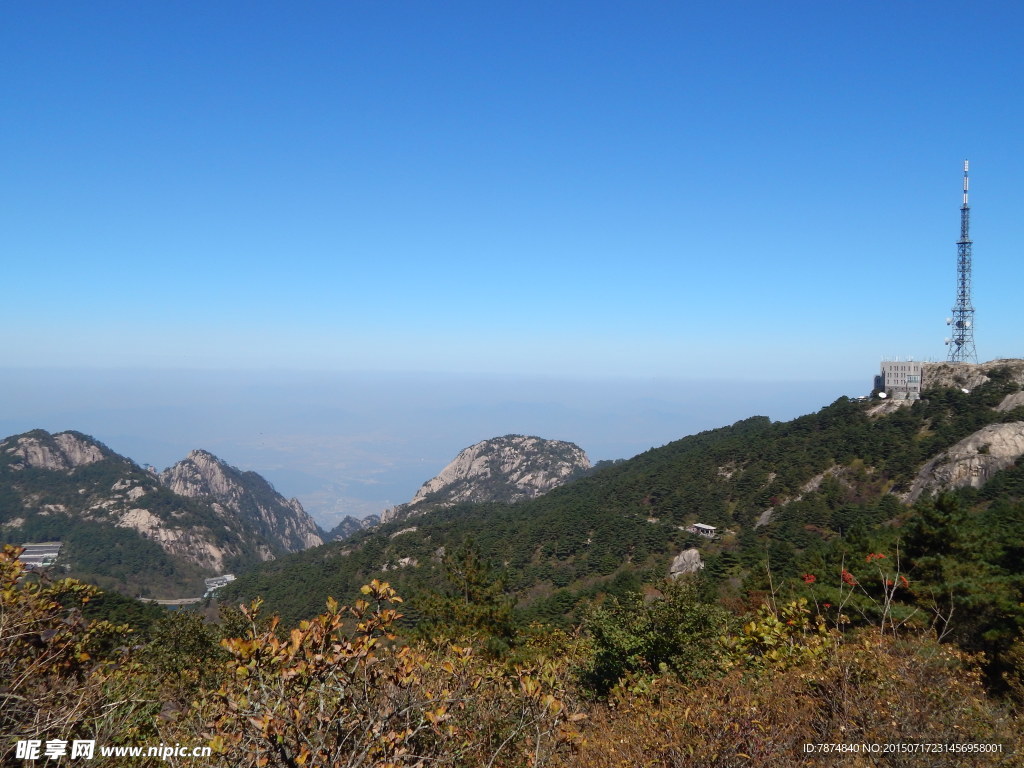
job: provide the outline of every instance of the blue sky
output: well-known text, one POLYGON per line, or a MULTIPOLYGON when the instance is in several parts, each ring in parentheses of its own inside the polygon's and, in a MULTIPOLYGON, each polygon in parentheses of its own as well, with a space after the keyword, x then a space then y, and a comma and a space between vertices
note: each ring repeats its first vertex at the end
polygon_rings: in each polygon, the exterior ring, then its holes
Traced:
MULTIPOLYGON (((478 378, 504 376, 640 383, 623 397, 643 401, 649 381, 770 382, 825 382, 836 396, 868 384, 882 355, 943 359, 944 320, 954 300, 962 160, 971 159, 977 349, 981 359, 1024 355, 1019 311, 1024 176, 1023 5, 1003 2, 830 2, 589 2, 179 2, 7 3, 0 13, 0 248, 6 289, 0 342, 8 392, 59 369, 68 387, 51 389, 51 408, 32 411, 33 423, 69 429, 54 416, 101 412, 75 394, 86 371, 219 371, 238 376, 311 371, 478 378)), ((690 401, 691 417, 672 428, 713 426, 707 408, 690 401)), ((0 422, 19 429, 31 417, 8 398, 0 422)), ((598 459, 619 456, 636 443, 605 436, 598 459)), ((482 424, 450 440, 460 447, 488 436, 482 424)), ((832 398, 808 394, 805 411, 832 398)), ((140 383, 139 398, 164 397, 140 383)), ((788 403, 768 415, 795 415, 788 403)))
POLYGON ((0 204, 9 318, 0 337, 9 365, 388 370, 703 377, 822 377, 822 370, 855 374, 885 353, 943 357, 944 320, 953 301, 961 161, 972 159, 978 350, 983 358, 1021 354, 1011 293, 1020 275, 1022 160, 1022 5, 1003 3, 713 3, 158 3, 51 3, 6 5, 0 38, 3 183, 0 204))

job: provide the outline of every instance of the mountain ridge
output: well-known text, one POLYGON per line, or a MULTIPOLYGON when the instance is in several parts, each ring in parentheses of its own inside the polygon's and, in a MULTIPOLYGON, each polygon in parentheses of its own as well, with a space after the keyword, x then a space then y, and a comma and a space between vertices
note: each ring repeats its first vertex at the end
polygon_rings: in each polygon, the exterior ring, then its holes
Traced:
POLYGON ((322 540, 314 524, 296 500, 286 501, 255 473, 243 473, 205 451, 195 451, 161 475, 144 469, 85 434, 71 430, 52 434, 44 430, 34 430, 0 440, 0 537, 12 544, 34 539, 70 540, 62 557, 68 572, 88 577, 123 592, 163 590, 175 596, 201 593, 201 577, 247 567, 322 540), (184 481, 190 469, 192 485, 184 481), (175 493, 168 484, 186 492, 175 493))
MULTIPOLYGON (((799 568, 803 554, 883 524, 896 525, 912 511, 903 501, 929 462, 966 440, 983 457, 984 431, 1024 421, 1024 407, 1005 407, 1021 397, 1015 366, 993 365, 975 388, 953 387, 928 390, 920 400, 885 412, 875 412, 876 403, 843 397, 815 413, 781 423, 759 416, 677 440, 553 489, 541 497, 516 503, 459 503, 427 510, 413 520, 392 518, 375 530, 358 532, 351 540, 261 566, 262 575, 241 579, 229 592, 234 598, 264 596, 272 607, 295 619, 317 609, 328 592, 338 597, 371 578, 386 578, 411 594, 444 584, 443 556, 470 539, 485 559, 498 567, 526 613, 547 621, 563 615, 581 600, 667 574, 673 560, 683 551, 698 546, 706 576, 714 580, 757 580, 755 564, 768 551, 774 566, 785 572, 799 568), (686 530, 695 522, 717 527, 717 538, 701 538, 686 530), (288 583, 323 585, 299 598, 288 583)), ((993 470, 992 479, 1013 471, 1020 453, 999 451, 1005 468, 993 470)), ((953 487, 934 475, 920 496, 953 487)))
POLYGON ((181 460, 159 474, 160 482, 177 494, 191 498, 209 497, 240 515, 247 515, 255 521, 260 532, 271 540, 279 542, 286 551, 297 551, 322 544, 323 540, 320 529, 295 498, 286 499, 278 493, 268 481, 256 472, 239 470, 206 450, 196 449, 181 460))

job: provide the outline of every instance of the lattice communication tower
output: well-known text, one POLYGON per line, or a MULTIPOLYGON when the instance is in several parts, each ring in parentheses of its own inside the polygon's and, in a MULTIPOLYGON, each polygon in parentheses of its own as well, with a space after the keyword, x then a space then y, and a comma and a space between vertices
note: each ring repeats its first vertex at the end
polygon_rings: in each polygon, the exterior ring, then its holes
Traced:
POLYGON ((952 327, 952 336, 944 341, 949 347, 948 361, 952 363, 978 362, 974 339, 974 310, 971 298, 972 242, 969 236, 970 210, 968 204, 968 161, 964 160, 963 201, 961 209, 961 231, 960 238, 957 242, 958 252, 958 277, 956 302, 952 310, 952 317, 945 322, 952 327))

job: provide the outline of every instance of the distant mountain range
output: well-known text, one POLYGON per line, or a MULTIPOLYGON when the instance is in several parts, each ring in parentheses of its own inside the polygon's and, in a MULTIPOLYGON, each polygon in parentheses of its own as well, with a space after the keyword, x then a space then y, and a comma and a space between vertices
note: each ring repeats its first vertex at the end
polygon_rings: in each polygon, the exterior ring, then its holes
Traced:
POLYGON ((326 534, 325 539, 329 541, 345 539, 365 529, 373 527, 380 524, 380 515, 371 515, 361 519, 350 516, 343 518, 341 522, 326 534))
POLYGON ((0 440, 0 539, 6 542, 60 540, 65 544, 58 568, 126 593, 168 597, 198 595, 202 577, 236 570, 240 578, 225 590, 233 599, 266 595, 272 608, 294 618, 317 612, 328 594, 344 598, 370 578, 385 578, 414 592, 444 583, 443 555, 471 540, 483 557, 505 569, 508 587, 523 597, 522 608, 548 620, 602 590, 664 575, 683 550, 696 547, 709 576, 734 579, 750 577, 749 565, 769 549, 781 569, 852 530, 899 524, 909 505, 935 492, 988 487, 1015 470, 1024 451, 1024 361, 1003 360, 978 366, 958 366, 935 376, 921 401, 863 402, 842 398, 817 413, 779 424, 760 416, 683 439, 625 461, 592 467, 583 451, 571 443, 511 434, 467 447, 405 504, 365 520, 350 518, 325 535, 295 500, 284 499, 259 474, 237 470, 206 451, 197 451, 161 473, 145 470, 84 434, 38 430, 0 440), (699 538, 687 530, 695 522, 718 528, 717 538, 699 538))
POLYGON ((381 525, 355 532, 349 539, 262 565, 227 589, 234 600, 264 595, 270 608, 293 620, 320 611, 328 594, 342 600, 371 578, 385 578, 409 595, 445 588, 444 556, 471 541, 485 560, 501 570, 506 587, 519 596, 524 617, 552 621, 602 592, 627 589, 666 575, 681 551, 698 547, 705 574, 714 580, 759 585, 766 553, 781 576, 797 572, 814 552, 831 551, 848 536, 897 529, 915 514, 908 505, 938 492, 1013 486, 1024 447, 1024 361, 1003 360, 981 365, 963 365, 934 377, 921 400, 883 403, 842 398, 817 413, 775 424, 763 416, 684 438, 622 462, 585 472, 583 461, 570 449, 551 474, 564 482, 542 494, 524 491, 515 504, 498 498, 518 494, 509 478, 545 475, 512 457, 527 438, 506 437, 472 446, 406 504, 388 513, 381 525), (700 537, 687 530, 696 522, 718 529, 715 538, 700 537), (500 493, 480 495, 492 480, 500 493))
POLYGON ((296 499, 286 500, 256 473, 239 471, 206 451, 195 451, 160 474, 144 469, 90 437, 73 431, 51 434, 40 429, 0 440, 0 540, 9 543, 58 539, 66 543, 58 565, 68 573, 126 593, 172 597, 202 594, 202 577, 250 567, 256 563, 322 543, 321 531, 296 499))
MULTIPOLYGON (((10 543, 59 539, 65 543, 58 566, 68 573, 132 595, 174 597, 200 594, 202 577, 250 568, 255 564, 323 544, 324 540, 344 539, 381 524, 381 517, 346 518, 328 534, 322 532, 296 499, 284 499, 260 474, 238 470, 205 450, 197 450, 162 472, 144 469, 90 437, 72 430, 55 434, 37 430, 0 440, 0 540, 10 543)), ((385 522, 417 516, 428 510, 467 501, 512 501, 534 498, 590 469, 585 453, 572 443, 513 435, 478 442, 460 453, 438 476, 426 482, 409 503, 384 512, 385 522)))

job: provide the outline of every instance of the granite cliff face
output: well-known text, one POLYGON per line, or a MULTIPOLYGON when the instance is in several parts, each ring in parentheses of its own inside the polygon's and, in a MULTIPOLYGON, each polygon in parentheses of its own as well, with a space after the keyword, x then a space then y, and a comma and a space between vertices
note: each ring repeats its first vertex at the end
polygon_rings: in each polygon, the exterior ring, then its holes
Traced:
POLYGON ((54 470, 68 470, 97 462, 114 455, 110 450, 90 438, 77 432, 69 431, 51 435, 41 429, 3 440, 2 446, 7 455, 19 460, 10 465, 15 469, 28 468, 54 470))
POLYGON ((701 557, 699 548, 691 548, 682 551, 673 559, 669 570, 671 578, 677 578, 683 575, 696 573, 703 569, 705 565, 701 557))
POLYGON ((1024 359, 998 359, 979 364, 938 362, 922 364, 922 389, 946 387, 973 389, 989 381, 991 372, 999 368, 1007 373, 1009 381, 1024 385, 1024 359))
POLYGON ((967 486, 980 488, 998 472, 1011 466, 1024 454, 1024 422, 1010 422, 987 425, 933 458, 922 467, 910 489, 904 496, 904 501, 912 503, 925 492, 950 490, 967 486))
POLYGON ((147 583, 164 596, 164 588, 194 593, 201 585, 197 577, 224 572, 322 543, 316 526, 296 500, 286 501, 258 474, 236 470, 205 451, 196 451, 161 475, 147 471, 84 434, 73 432, 51 433, 38 430, 0 440, 0 534, 15 542, 56 539, 66 542, 66 564, 77 572, 102 581, 108 570, 119 572, 108 585, 128 591, 147 583))
POLYGON ((483 441, 465 449, 435 477, 424 484, 409 503, 383 512, 382 522, 413 516, 434 507, 447 506, 463 502, 514 502, 536 497, 586 472, 591 466, 585 452, 573 443, 519 435, 508 435, 483 441))
POLYGON ((229 465, 207 451, 194 450, 183 460, 162 472, 159 477, 162 484, 176 494, 184 497, 208 500, 216 511, 222 512, 226 510, 241 519, 246 519, 265 538, 287 552, 293 552, 322 544, 323 540, 315 523, 302 507, 297 499, 285 499, 261 476, 254 472, 243 472, 229 465))

